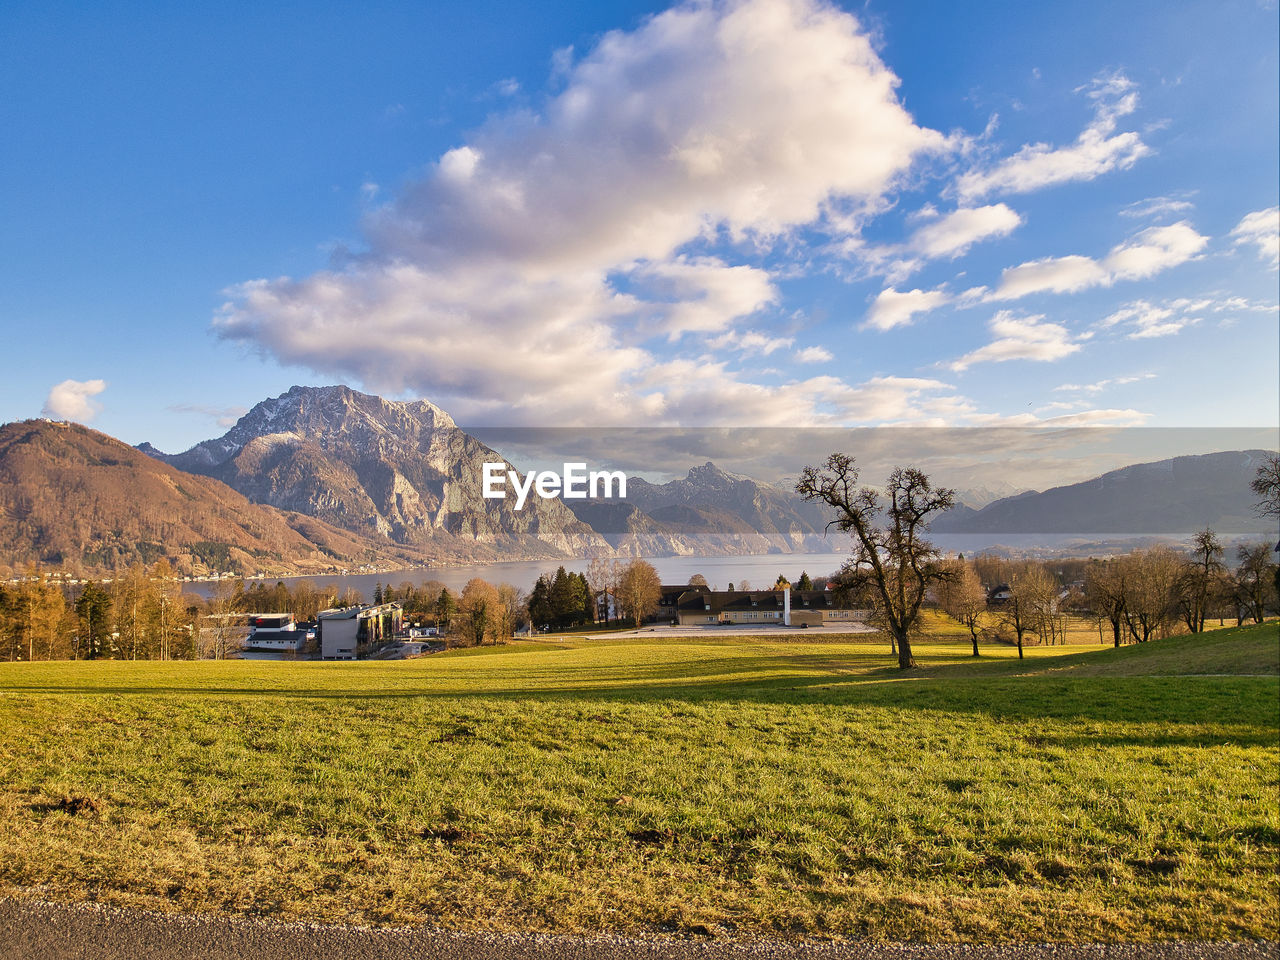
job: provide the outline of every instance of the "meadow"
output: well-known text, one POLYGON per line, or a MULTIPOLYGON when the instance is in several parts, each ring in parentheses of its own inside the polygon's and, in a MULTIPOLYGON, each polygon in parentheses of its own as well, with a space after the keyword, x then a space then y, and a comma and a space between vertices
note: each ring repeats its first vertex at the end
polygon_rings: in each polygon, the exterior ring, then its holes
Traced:
POLYGON ((923 668, 904 675, 891 666, 884 642, 863 635, 802 642, 712 636, 705 640, 577 639, 514 643, 399 662, 55 662, 0 664, 0 895, 95 901, 180 912, 449 928, 942 941, 1277 940, 1280 932, 1280 635, 1274 623, 1124 647, 1030 647, 1023 662, 1010 647, 992 645, 975 661, 962 637, 928 637, 916 651, 923 668))

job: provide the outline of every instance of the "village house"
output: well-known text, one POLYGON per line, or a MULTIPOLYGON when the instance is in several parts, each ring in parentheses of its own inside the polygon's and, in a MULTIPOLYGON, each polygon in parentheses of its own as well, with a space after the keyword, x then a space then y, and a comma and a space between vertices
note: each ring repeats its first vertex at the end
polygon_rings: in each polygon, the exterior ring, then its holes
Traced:
POLYGON ((713 591, 703 587, 688 587, 679 595, 674 604, 675 620, 680 626, 721 624, 762 625, 772 624, 802 627, 865 622, 868 611, 840 604, 830 590, 781 590, 713 591))

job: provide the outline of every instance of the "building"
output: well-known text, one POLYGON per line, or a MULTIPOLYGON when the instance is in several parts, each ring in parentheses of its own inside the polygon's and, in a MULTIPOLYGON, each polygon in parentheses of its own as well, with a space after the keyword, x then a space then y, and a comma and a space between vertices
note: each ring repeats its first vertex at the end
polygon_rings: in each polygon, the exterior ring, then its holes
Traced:
POLYGON ((697 585, 672 586, 664 585, 660 587, 661 591, 657 607, 656 617, 658 621, 665 621, 676 622, 679 618, 679 603, 682 596, 686 594, 710 594, 710 588, 704 584, 697 585))
POLYGON ((352 660, 364 655, 370 646, 392 639, 401 632, 403 622, 401 604, 394 602, 377 605, 367 605, 321 611, 319 615, 318 628, 322 659, 352 660))
POLYGON ((676 618, 681 626, 722 624, 810 626, 865 622, 868 611, 845 606, 839 603, 829 590, 794 590, 711 591, 704 588, 688 588, 676 601, 676 618))
POLYGON ((244 642, 244 648, 249 651, 264 651, 299 652, 307 642, 315 639, 315 631, 300 627, 295 623, 292 614, 271 613, 273 614, 248 614, 249 633, 244 642))

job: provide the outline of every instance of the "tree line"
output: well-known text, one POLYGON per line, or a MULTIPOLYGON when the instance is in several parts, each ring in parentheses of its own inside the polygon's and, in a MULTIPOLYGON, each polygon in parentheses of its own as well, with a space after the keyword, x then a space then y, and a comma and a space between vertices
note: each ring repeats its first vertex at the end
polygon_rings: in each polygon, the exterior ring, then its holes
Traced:
MULTIPOLYGON (((245 613, 289 613, 300 623, 315 621, 321 610, 364 604, 367 598, 357 589, 303 579, 269 583, 227 579, 215 583, 209 598, 185 591, 165 559, 150 566, 135 564, 107 580, 67 583, 31 569, 16 583, 0 583, 0 660, 101 659, 222 659, 237 650, 246 634, 245 613)), ((529 594, 510 584, 473 578, 459 592, 436 580, 375 585, 373 603, 400 602, 407 622, 435 628, 457 646, 500 642, 533 625, 560 629, 596 623, 599 595, 607 589, 616 599, 602 605, 605 615, 643 620, 656 609, 660 586, 655 568, 643 560, 593 567, 587 573, 559 569, 541 576, 529 594)))
POLYGON ((1199 532, 1184 551, 1161 545, 1105 559, 1015 560, 989 555, 945 561, 932 595, 935 605, 969 630, 975 657, 980 636, 1009 640, 1021 648, 1030 639, 1046 645, 1066 642, 1068 617, 1088 618, 1113 646, 1164 638, 1175 633, 1201 633, 1210 622, 1259 623, 1277 611, 1276 565, 1270 543, 1238 544, 1229 565, 1226 550, 1212 529, 1199 532))
MULTIPOLYGON (((925 473, 912 467, 895 467, 882 489, 863 485, 853 456, 834 452, 821 466, 805 466, 795 490, 805 500, 823 503, 834 512, 827 527, 851 534, 854 551, 834 579, 839 588, 871 609, 875 620, 886 632, 901 669, 916 667, 911 645, 923 605, 934 598, 970 629, 974 655, 978 655, 979 620, 990 600, 999 601, 1001 625, 1012 631, 1021 657, 1028 632, 1052 642, 1066 634, 1062 612, 1073 592, 1051 578, 1043 565, 1028 561, 984 576, 979 565, 945 559, 926 536, 930 519, 955 505, 955 490, 935 485, 925 473), (999 595, 983 594, 999 576, 999 595)), ((1168 633, 1178 622, 1198 633, 1214 612, 1224 619, 1229 609, 1241 625, 1248 617, 1260 622, 1280 591, 1280 575, 1269 543, 1239 546, 1234 571, 1228 572, 1223 561, 1225 551, 1213 531, 1206 529, 1195 537, 1187 556, 1162 546, 1111 560, 1091 562, 1084 578, 1066 584, 1081 585, 1082 603, 1101 623, 1110 623, 1115 646, 1127 638, 1140 643, 1168 633)), ((1251 485, 1259 517, 1280 517, 1280 456, 1271 455, 1259 465, 1251 485)))

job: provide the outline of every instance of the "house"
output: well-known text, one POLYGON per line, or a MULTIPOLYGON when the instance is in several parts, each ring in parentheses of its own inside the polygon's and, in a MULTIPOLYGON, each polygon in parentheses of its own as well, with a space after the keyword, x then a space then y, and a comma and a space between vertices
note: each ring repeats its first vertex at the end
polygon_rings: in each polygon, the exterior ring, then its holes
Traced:
POLYGON ((392 638, 402 630, 402 609, 399 601, 376 605, 366 605, 322 611, 319 615, 318 630, 322 657, 327 660, 334 659, 353 660, 369 646, 392 638))
POLYGON ((700 594, 710 594, 710 588, 704 584, 696 585, 661 585, 656 614, 656 620, 675 622, 679 620, 679 604, 681 597, 687 593, 700 594))
POLYGON ((841 605, 829 590, 794 590, 711 591, 704 589, 687 588, 677 600, 678 623, 683 626, 721 624, 815 626, 826 624, 863 622, 868 611, 841 605))
MULTIPOLYGON (((662 585, 656 607, 652 616, 646 619, 651 622, 674 623, 679 620, 678 603, 681 596, 689 591, 707 593, 711 589, 705 585, 662 585)), ((596 596, 596 622, 621 619, 621 606, 611 590, 606 589, 598 592, 596 596)))
POLYGON ((251 651, 300 651, 306 642, 315 638, 315 631, 301 627, 295 623, 292 614, 271 613, 271 614, 247 614, 250 631, 244 642, 245 649, 251 651))
POLYGON ((1000 584, 988 590, 987 601, 989 606, 1002 606, 1008 603, 1012 598, 1012 590, 1009 584, 1000 584))

